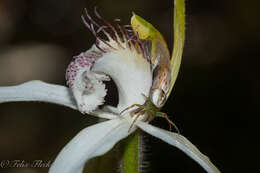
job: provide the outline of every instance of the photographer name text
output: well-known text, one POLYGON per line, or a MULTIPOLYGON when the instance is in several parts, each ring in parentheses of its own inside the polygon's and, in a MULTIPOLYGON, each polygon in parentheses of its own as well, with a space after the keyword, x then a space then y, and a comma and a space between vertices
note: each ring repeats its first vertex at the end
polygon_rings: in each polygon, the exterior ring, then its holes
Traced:
POLYGON ((49 168, 51 165, 51 161, 35 160, 31 161, 21 160, 16 159, 18 160, 1 160, 0 163, 0 168, 49 168))

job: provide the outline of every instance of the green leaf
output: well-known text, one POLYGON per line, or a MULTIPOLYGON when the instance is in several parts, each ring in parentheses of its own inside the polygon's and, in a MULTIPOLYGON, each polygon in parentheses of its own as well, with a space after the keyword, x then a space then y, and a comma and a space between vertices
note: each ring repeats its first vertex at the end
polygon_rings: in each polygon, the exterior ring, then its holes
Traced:
POLYGON ((185 0, 174 0, 174 36, 173 51, 171 59, 171 70, 172 68, 171 75, 171 80, 170 87, 167 93, 167 97, 169 96, 177 78, 181 62, 183 51, 185 36, 185 0))

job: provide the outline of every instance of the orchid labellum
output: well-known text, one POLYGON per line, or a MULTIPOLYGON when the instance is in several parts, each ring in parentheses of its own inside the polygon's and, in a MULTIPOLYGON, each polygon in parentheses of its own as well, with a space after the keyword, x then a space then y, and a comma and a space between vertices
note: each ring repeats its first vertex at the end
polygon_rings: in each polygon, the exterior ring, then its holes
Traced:
POLYGON ((184 0, 175 0, 174 21, 174 48, 172 58, 170 58, 170 53, 162 35, 149 23, 140 17, 134 14, 131 19, 131 25, 125 26, 121 26, 118 19, 114 20, 113 24, 108 22, 95 11, 96 19, 92 18, 87 12, 82 18, 85 25, 93 34, 96 38, 96 42, 90 49, 75 56, 66 71, 66 77, 68 88, 64 86, 49 84, 39 81, 32 81, 16 86, 0 87, 0 103, 18 101, 38 101, 54 103, 75 109, 83 113, 107 119, 107 121, 87 127, 80 132, 63 148, 52 165, 49 171, 51 173, 79 173, 83 171, 84 166, 90 159, 104 154, 112 148, 116 143, 130 135, 138 129, 140 129, 164 141, 173 146, 177 147, 202 166, 207 172, 216 173, 220 171, 210 162, 209 158, 204 155, 191 143, 182 135, 168 131, 149 125, 149 122, 156 117, 164 117, 172 126, 173 124, 165 113, 160 112, 160 108, 163 106, 170 94, 176 79, 178 73, 181 60, 184 41, 184 28, 185 24, 184 11, 184 0), (108 106, 100 110, 100 106, 104 104, 107 91, 103 82, 111 79, 115 82, 118 92, 119 98, 119 102, 116 107, 108 106))

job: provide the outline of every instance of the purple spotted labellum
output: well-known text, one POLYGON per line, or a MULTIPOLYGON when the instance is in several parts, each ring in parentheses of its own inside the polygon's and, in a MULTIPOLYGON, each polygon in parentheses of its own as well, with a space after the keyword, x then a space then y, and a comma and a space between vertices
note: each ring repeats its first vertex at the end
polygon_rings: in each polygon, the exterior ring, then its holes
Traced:
MULTIPOLYGON (((144 86, 149 90, 152 81, 151 76, 151 65, 149 60, 148 51, 145 51, 145 42, 140 41, 130 28, 126 30, 124 26, 119 26, 119 19, 114 19, 115 27, 100 16, 96 10, 95 11, 96 17, 100 20, 102 24, 99 24, 91 18, 86 9, 85 11, 89 24, 84 16, 81 17, 85 25, 96 38, 96 42, 92 47, 92 48, 74 57, 74 60, 69 65, 66 71, 66 76, 67 84, 71 90, 76 100, 79 110, 83 113, 89 113, 97 109, 98 106, 103 104, 107 90, 105 88, 103 81, 109 81, 110 77, 117 83, 122 81, 117 80, 119 72, 123 74, 129 69, 130 73, 126 74, 125 77, 123 86, 129 85, 129 81, 125 82, 127 80, 132 80, 138 76, 130 76, 131 70, 137 71, 139 70, 138 66, 146 66, 145 72, 149 77, 142 81, 146 83, 141 87, 139 87, 139 91, 144 86), (123 65, 118 62, 128 61, 123 65), (106 37, 104 38, 100 37, 102 33, 106 37), (120 66, 126 66, 120 70, 120 66), (128 67, 134 67, 131 69, 128 67)), ((122 111, 126 104, 120 102, 118 106, 118 111, 122 111)), ((120 97, 122 98, 121 92, 123 88, 118 87, 120 97)), ((149 91, 143 94, 149 94, 149 91)))

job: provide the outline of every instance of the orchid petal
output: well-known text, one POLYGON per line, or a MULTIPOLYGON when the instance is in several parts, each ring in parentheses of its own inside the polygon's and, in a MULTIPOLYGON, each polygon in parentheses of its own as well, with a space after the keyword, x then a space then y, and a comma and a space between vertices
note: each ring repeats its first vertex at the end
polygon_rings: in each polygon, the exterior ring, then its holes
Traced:
POLYGON ((118 119, 111 120, 101 123, 94 125, 84 129, 69 142, 62 150, 50 168, 49 173, 79 173, 83 171, 84 165, 89 159, 102 155, 108 151, 120 140, 128 136, 130 132, 128 132, 130 125, 126 120, 121 118, 116 118, 118 119))
POLYGON ((212 173, 220 173, 220 172, 211 162, 208 157, 204 155, 187 139, 183 136, 176 133, 175 133, 158 128, 143 122, 139 121, 137 124, 140 128, 151 135, 156 137, 168 143, 169 144, 174 146, 180 149, 181 150, 190 157, 203 167, 207 172, 212 173))
POLYGON ((116 114, 106 111, 102 109, 103 110, 98 109, 90 113, 89 114, 99 118, 112 119, 118 118, 118 114, 116 114))
POLYGON ((27 82, 20 85, 4 87, 0 87, 0 103, 9 102, 31 101, 35 101, 46 102, 57 104, 72 108, 73 109, 77 109, 77 106, 74 99, 73 98, 70 93, 69 88, 59 85, 50 84, 40 81, 29 81, 31 82, 27 82))
MULTIPOLYGON (((60 85, 50 84, 40 81, 31 81, 18 85, 14 86, 0 87, 0 103, 10 102, 33 101, 45 102, 52 103, 65 106, 74 109, 78 110, 78 108, 69 88, 60 85)), ((115 114, 104 111, 98 109, 90 113, 92 115, 101 118, 109 119, 113 119, 117 117, 115 114)))

